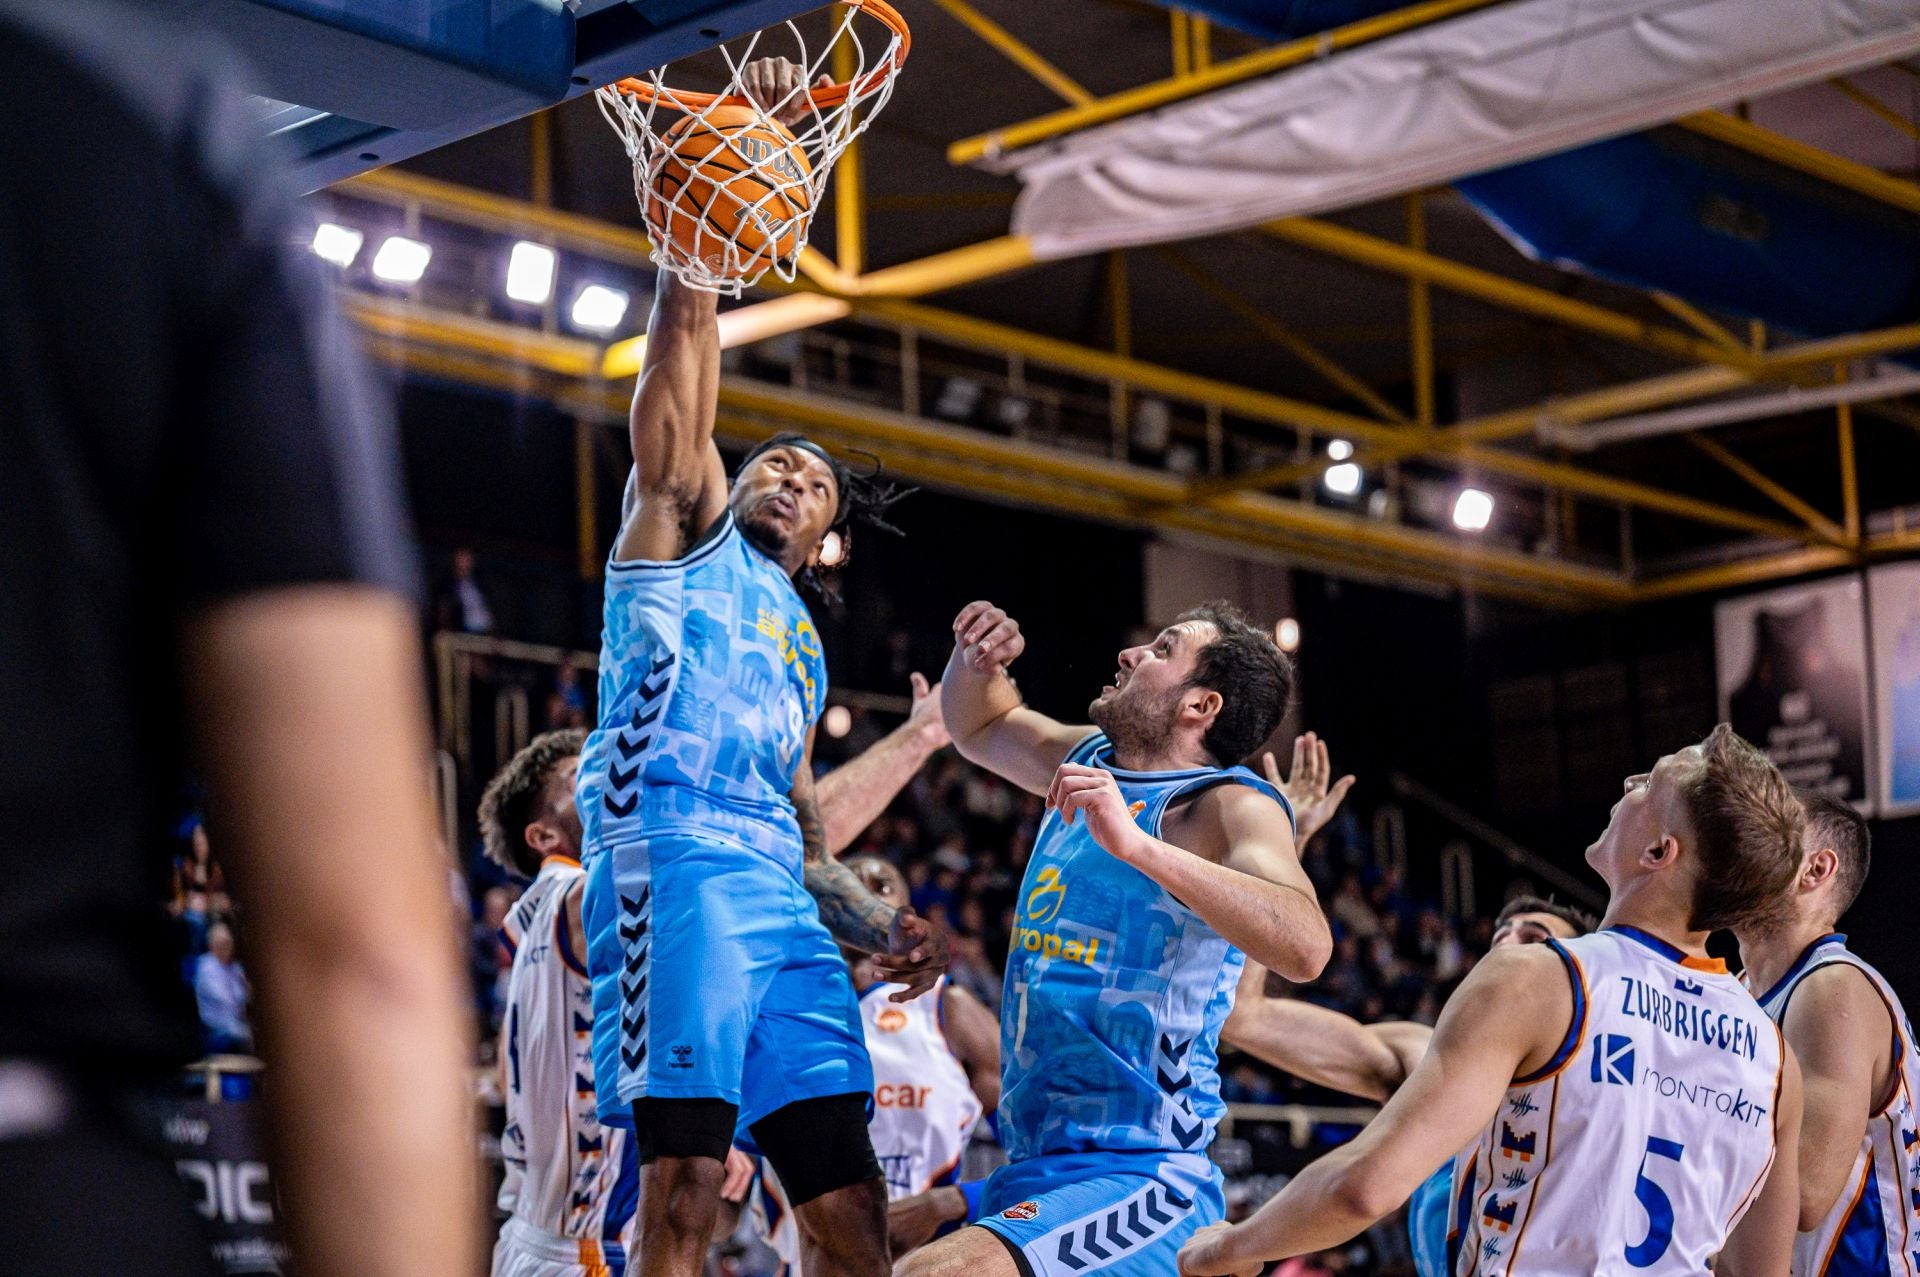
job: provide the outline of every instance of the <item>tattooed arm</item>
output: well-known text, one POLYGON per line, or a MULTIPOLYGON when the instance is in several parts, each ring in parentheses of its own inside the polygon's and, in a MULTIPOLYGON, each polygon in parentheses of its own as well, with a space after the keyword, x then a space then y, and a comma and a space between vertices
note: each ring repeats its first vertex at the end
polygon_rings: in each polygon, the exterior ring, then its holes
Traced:
POLYGON ((932 988, 949 963, 946 936, 908 907, 892 908, 871 893, 852 871, 831 856, 812 774, 810 736, 792 784, 791 798, 804 840, 804 883, 818 903, 822 920, 835 939, 848 947, 872 954, 875 971, 885 980, 907 984, 907 988, 892 995, 892 1001, 907 1002, 932 988))

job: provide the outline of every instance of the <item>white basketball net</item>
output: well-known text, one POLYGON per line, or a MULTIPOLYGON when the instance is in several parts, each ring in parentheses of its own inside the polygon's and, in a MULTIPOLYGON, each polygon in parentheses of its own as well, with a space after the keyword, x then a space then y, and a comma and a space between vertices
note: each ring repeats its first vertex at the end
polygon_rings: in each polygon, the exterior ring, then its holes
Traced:
POLYGON ((731 82, 715 99, 666 87, 659 68, 637 79, 654 90, 650 98, 616 85, 598 89, 598 105, 633 162, 636 193, 654 243, 652 262, 694 288, 737 297, 769 270, 790 283, 835 162, 890 98, 900 65, 901 34, 883 26, 885 46, 870 50, 854 20, 860 8, 846 5, 831 39, 811 57, 804 36, 792 20, 784 23, 799 53, 791 59, 804 69, 799 87, 768 109, 746 97, 743 69, 757 58, 774 55, 760 46, 778 27, 754 33, 739 52, 719 45, 731 82), (797 173, 787 150, 727 138, 723 145, 731 161, 744 167, 741 177, 762 183, 765 192, 748 202, 726 192, 726 180, 691 182, 650 206, 649 194, 670 152, 663 135, 688 115, 704 123, 722 106, 750 108, 758 124, 775 131, 775 118, 797 108, 805 113, 785 125, 810 160, 810 173, 797 173), (856 63, 843 101, 822 108, 805 88, 818 79, 839 40, 849 41, 856 63), (752 226, 762 241, 750 249, 739 242, 738 229, 752 226), (684 238, 702 246, 704 254, 689 253, 679 242, 684 238), (776 255, 781 246, 792 249, 785 257, 776 255))

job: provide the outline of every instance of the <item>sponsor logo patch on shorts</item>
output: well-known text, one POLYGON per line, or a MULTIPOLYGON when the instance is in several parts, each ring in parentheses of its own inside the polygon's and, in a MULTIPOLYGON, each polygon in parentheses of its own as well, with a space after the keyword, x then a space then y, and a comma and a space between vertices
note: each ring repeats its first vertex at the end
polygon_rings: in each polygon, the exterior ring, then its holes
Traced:
POLYGON ((1040 1212, 1039 1203, 1032 1201, 1025 1201, 1008 1208, 1002 1214, 1003 1218, 1019 1222, 1024 1222, 1034 1220, 1040 1212))

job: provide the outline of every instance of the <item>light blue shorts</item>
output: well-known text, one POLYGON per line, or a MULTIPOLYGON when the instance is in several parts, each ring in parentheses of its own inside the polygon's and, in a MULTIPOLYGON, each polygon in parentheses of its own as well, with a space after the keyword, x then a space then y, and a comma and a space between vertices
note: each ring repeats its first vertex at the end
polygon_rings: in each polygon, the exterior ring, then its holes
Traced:
POLYGON ((816 903, 796 873, 766 855, 724 842, 683 835, 664 835, 596 850, 589 855, 583 905, 594 1006, 593 1053, 599 1116, 604 1125, 632 1129, 631 1104, 641 1097, 722 1099, 739 1106, 738 1132, 744 1144, 751 1124, 797 1100, 873 1091, 872 1073, 847 964, 820 920, 816 903))
POLYGON ((1004 1241, 1022 1277, 1084 1277, 1095 1273, 1134 1277, 1162 1277, 1176 1271, 1177 1251, 1197 1230, 1225 1218, 1220 1172, 1204 1155, 1144 1152, 1061 1154, 1030 1159, 1001 1167, 985 1185, 979 1224, 1004 1241))

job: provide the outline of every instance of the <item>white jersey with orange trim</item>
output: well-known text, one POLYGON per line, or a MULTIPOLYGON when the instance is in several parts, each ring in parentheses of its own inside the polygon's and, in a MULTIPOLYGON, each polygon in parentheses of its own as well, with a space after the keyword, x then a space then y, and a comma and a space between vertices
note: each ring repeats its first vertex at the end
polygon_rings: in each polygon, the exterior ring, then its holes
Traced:
POLYGON ((1862 1273, 1883 1277, 1916 1277, 1920 1272, 1920 1114, 1916 1114, 1916 1096, 1920 1096, 1920 1057, 1909 1018, 1890 986, 1876 970, 1846 948, 1846 935, 1833 933, 1814 941, 1773 987, 1760 995, 1760 1005, 1778 1023, 1784 1023, 1790 998, 1807 976, 1827 966, 1848 965, 1862 973, 1885 1003, 1892 1026, 1894 1073, 1890 1096, 1870 1118, 1844 1188, 1831 1211, 1816 1228, 1797 1234, 1792 1269, 1793 1277, 1852 1277, 1862 1273))
POLYGON ((567 889, 584 876, 577 861, 549 856, 502 926, 502 935, 513 954, 502 1038, 506 1073, 506 1122, 501 1141, 506 1174, 498 1205, 511 1216, 496 1248, 495 1273, 513 1266, 517 1252, 538 1250, 546 1260, 570 1250, 586 1270, 619 1273, 624 1269, 624 1239, 638 1202, 638 1167, 630 1134, 602 1127, 597 1119, 591 1047, 591 987, 583 957, 566 924, 567 889))
POLYGON ((1778 1031, 1722 961, 1693 958, 1650 934, 1626 926, 1548 945, 1564 962, 1574 995, 1574 1013, 1565 1040, 1547 1066, 1512 1083, 1484 1136, 1456 1159, 1448 1260, 1456 1277, 1703 1275, 1759 1192, 1775 1155, 1774 1118, 1783 1077, 1784 1049, 1778 1031))
MULTIPOLYGON (((887 1182, 889 1200, 899 1200, 957 1180, 970 1135, 984 1111, 944 1034, 945 977, 941 977, 934 989, 907 1003, 892 1002, 889 995, 906 987, 895 983, 875 983, 859 993, 864 1036, 872 1061, 875 1085, 869 1135, 887 1182)), ((776 1175, 764 1164, 753 1195, 756 1232, 779 1255, 791 1277, 800 1273, 798 1229, 776 1175)))

